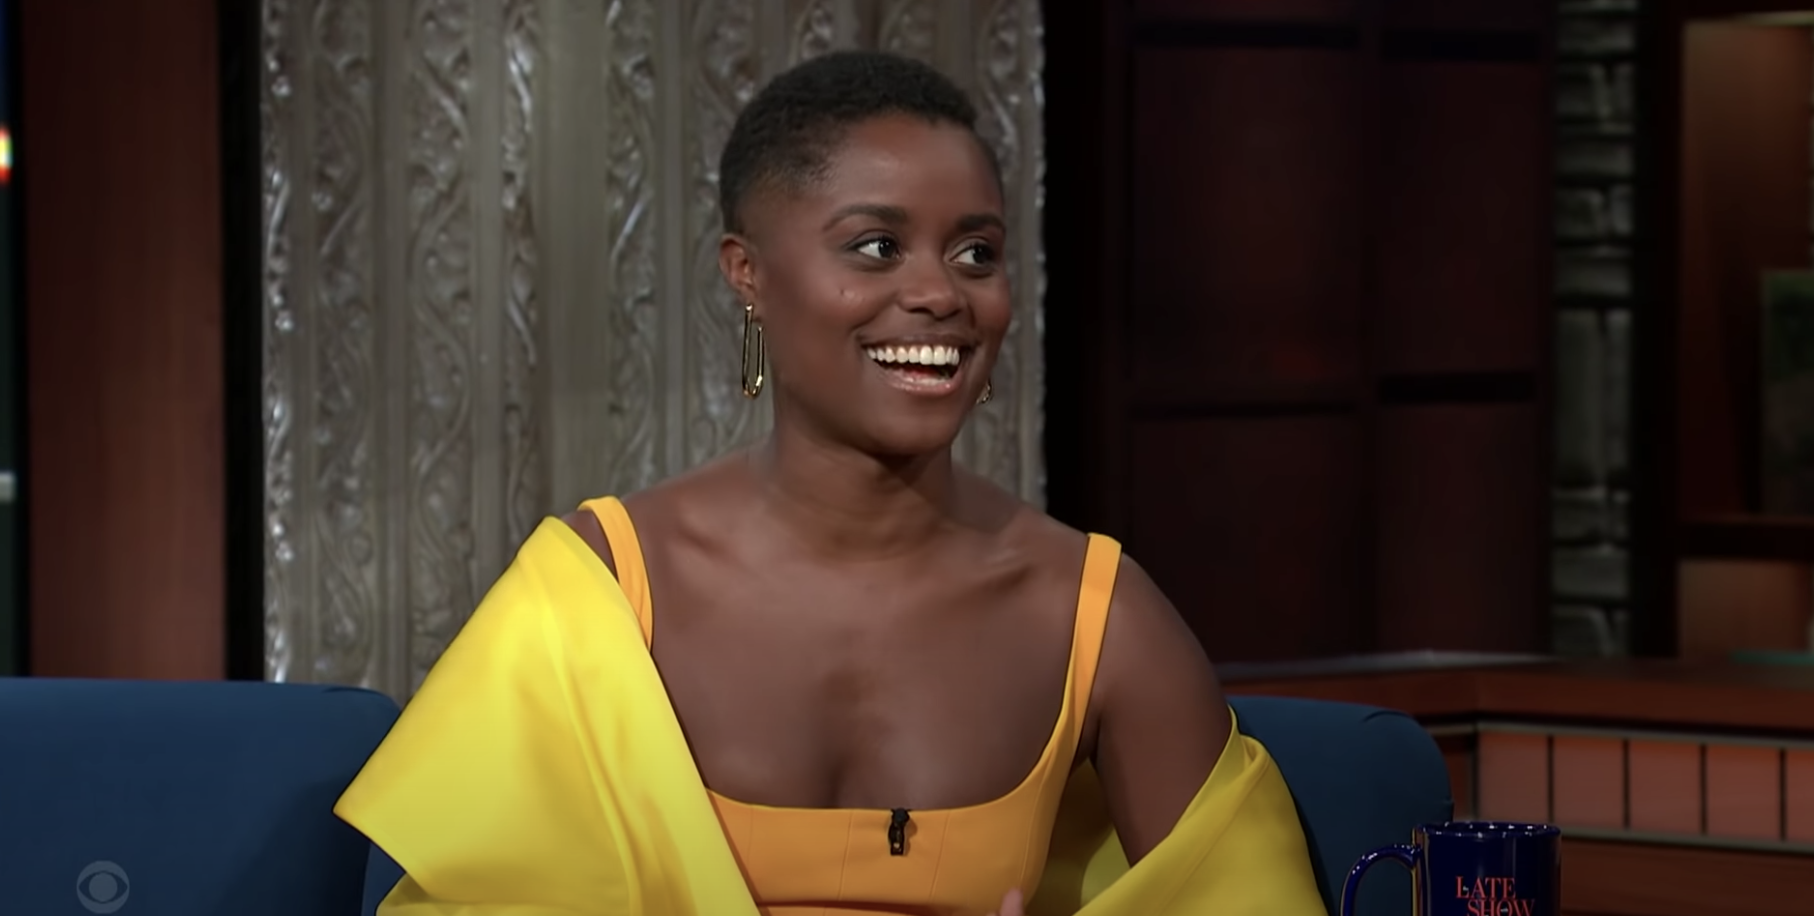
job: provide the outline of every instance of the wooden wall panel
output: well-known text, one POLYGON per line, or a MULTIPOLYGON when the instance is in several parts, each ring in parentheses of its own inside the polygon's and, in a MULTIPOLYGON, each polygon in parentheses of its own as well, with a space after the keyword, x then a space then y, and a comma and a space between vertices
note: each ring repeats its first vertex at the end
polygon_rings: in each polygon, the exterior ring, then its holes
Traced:
POLYGON ((1216 661, 1266 660, 1334 654, 1365 641, 1364 540, 1359 424, 1350 417, 1140 422, 1132 440, 1133 526, 1129 549, 1173 600, 1216 661))
POLYGON ((1377 503, 1378 647, 1383 651, 1430 648, 1489 651, 1543 651, 1547 645, 1546 619, 1532 610, 1543 606, 1539 592, 1543 547, 1540 537, 1545 490, 1535 471, 1540 415, 1530 404, 1404 407, 1381 410, 1377 428, 1377 503))
POLYGON ((1429 373, 1539 369, 1549 331, 1550 147, 1545 114, 1552 103, 1543 71, 1528 64, 1401 62, 1385 66, 1381 82, 1382 147, 1378 309, 1374 333, 1376 368, 1381 373, 1429 373))
POLYGON ((1133 178, 1133 295, 1129 307, 1132 382, 1142 403, 1192 403, 1351 395, 1364 369, 1359 339, 1365 260, 1362 61, 1353 53, 1312 50, 1178 49, 1140 49, 1134 67, 1134 143, 1141 153, 1133 178))
POLYGON ((1480 735, 1477 744, 1477 783, 1478 816, 1485 819, 1530 822, 1548 822, 1551 815, 1551 785, 1548 761, 1549 748, 1547 735, 1495 732, 1480 735))
POLYGON ((1814 578, 1806 561, 1796 562, 1738 559, 1686 559, 1677 564, 1677 658, 1705 663, 1725 663, 1738 650, 1806 651, 1814 603, 1814 578))
POLYGON ((1351 20, 1357 15, 1360 0, 1134 0, 1135 10, 1140 17, 1185 21, 1338 21, 1351 20))
POLYGON ((1565 828, 1576 827, 1613 830, 1622 829, 1625 823, 1627 794, 1625 744, 1617 737, 1557 735, 1552 738, 1549 766, 1552 776, 1549 819, 1565 828))
POLYGON ((1048 418, 1054 506, 1089 506, 1084 522, 1120 536, 1169 590, 1219 661, 1328 656, 1390 648, 1526 649, 1547 647, 1545 492, 1548 462, 1544 404, 1551 318, 1550 39, 1553 0, 1120 0, 1116 3, 1044 6, 1054 48, 1084 48, 1099 74, 1069 73, 1055 54, 1047 114, 1053 166, 1083 185, 1047 201, 1050 251, 1091 252, 1090 258, 1049 260, 1049 366, 1084 357, 1083 382, 1053 382, 1089 409, 1048 418))
POLYGON ((1568 912, 1606 916, 1766 916, 1807 910, 1806 890, 1814 885, 1814 856, 1787 854, 1767 854, 1733 850, 1683 848, 1565 838, 1563 842, 1563 906, 1568 912))
POLYGON ((1703 784, 1701 749, 1699 744, 1652 740, 1631 740, 1627 752, 1627 789, 1628 825, 1633 831, 1667 834, 1691 835, 1700 832, 1702 817, 1701 793, 1703 784))
POLYGON ((1704 747, 1703 767, 1706 820, 1705 832, 1710 836, 1728 839, 1775 841, 1783 837, 1785 808, 1782 790, 1785 774, 1782 769, 1783 752, 1776 747, 1736 745, 1712 743, 1704 747))
POLYGON ((116 0, 99 16, 90 4, 32 0, 20 9, 22 102, 18 137, 19 177, 23 188, 28 372, 30 672, 39 675, 208 679, 223 676, 223 463, 220 191, 215 0, 116 0))
POLYGON ((1386 27, 1400 29, 1517 31, 1540 31, 1546 27, 1551 4, 1526 0, 1388 0, 1380 5, 1386 27))
POLYGON ((1814 843, 1814 750, 1787 751, 1783 762, 1784 822, 1784 838, 1790 842, 1814 843))
POLYGON ((1805 30, 1765 28, 1730 22, 1696 23, 1685 31, 1681 166, 1680 313, 1678 326, 1676 440, 1680 514, 1691 516, 1756 510, 1758 476, 1760 275, 1764 270, 1806 268, 1809 263, 1809 179, 1808 78, 1814 55, 1805 30))

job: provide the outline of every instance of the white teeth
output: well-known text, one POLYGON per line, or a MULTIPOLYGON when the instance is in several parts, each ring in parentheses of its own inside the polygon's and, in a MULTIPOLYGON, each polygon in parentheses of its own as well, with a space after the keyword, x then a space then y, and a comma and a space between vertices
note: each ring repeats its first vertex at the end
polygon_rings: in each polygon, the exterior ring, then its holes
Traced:
POLYGON ((956 366, 961 362, 962 352, 959 348, 943 345, 913 345, 909 346, 887 346, 866 348, 865 352, 871 359, 883 364, 912 364, 934 366, 956 366))

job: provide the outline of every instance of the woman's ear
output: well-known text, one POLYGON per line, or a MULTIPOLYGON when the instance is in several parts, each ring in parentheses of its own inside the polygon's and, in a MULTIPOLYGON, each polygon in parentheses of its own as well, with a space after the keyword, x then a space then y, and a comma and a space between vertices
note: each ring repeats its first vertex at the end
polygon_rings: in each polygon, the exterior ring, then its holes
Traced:
POLYGON ((736 233, 725 233, 721 239, 719 255, 719 266, 726 283, 737 296, 740 304, 757 303, 758 295, 753 254, 749 241, 736 233))

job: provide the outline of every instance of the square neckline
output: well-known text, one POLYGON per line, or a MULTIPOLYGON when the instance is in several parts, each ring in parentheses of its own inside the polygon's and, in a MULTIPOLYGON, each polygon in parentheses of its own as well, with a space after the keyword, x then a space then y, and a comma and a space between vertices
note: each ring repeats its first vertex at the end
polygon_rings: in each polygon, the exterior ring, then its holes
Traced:
MULTIPOLYGON (((1009 804, 1036 786, 1053 765, 1053 759, 1075 712, 1076 677, 1083 618, 1082 600, 1088 587, 1092 556, 1099 550, 1114 548, 1112 540, 1094 533, 1086 534, 1086 550, 1077 575, 1077 606, 1073 612, 1070 643, 1060 708, 1038 759, 1016 785, 1003 794, 974 804, 950 807, 911 809, 920 816, 955 816, 1009 804)), ((607 566, 605 570, 622 589, 625 559, 610 522, 622 524, 624 540, 644 596, 643 607, 637 607, 637 601, 626 593, 643 633, 645 646, 653 659, 654 600, 642 547, 629 511, 616 496, 608 496, 581 504, 600 526, 613 555, 616 572, 607 566), (600 505, 617 518, 609 520, 598 512, 600 505)), ((712 801, 737 808, 802 816, 847 817, 854 815, 891 815, 889 808, 796 806, 773 805, 742 800, 704 786, 712 801)), ((690 741, 682 737, 704 784, 704 775, 690 741)), ((656 674, 672 707, 673 700, 658 665, 656 674)), ((604 568, 603 559, 593 552, 591 558, 604 568)), ((1076 768, 1075 760, 1066 772, 1076 768)))

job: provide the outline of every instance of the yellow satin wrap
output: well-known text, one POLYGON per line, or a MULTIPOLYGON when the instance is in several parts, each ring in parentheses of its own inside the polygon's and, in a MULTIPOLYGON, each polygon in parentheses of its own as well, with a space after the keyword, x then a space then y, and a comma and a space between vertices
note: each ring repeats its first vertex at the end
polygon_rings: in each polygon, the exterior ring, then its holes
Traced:
MULTIPOLYGON (((566 524, 550 518, 539 527, 432 671, 383 743, 343 795, 334 811, 393 857, 408 872, 379 907, 382 916, 758 916, 626 597, 602 562, 566 524)), ((1237 732, 1172 834, 1130 870, 1109 822, 1093 772, 1083 767, 1068 784, 1043 882, 1028 909, 1033 916, 1317 916, 1324 913, 1290 794, 1264 747, 1237 732)))

